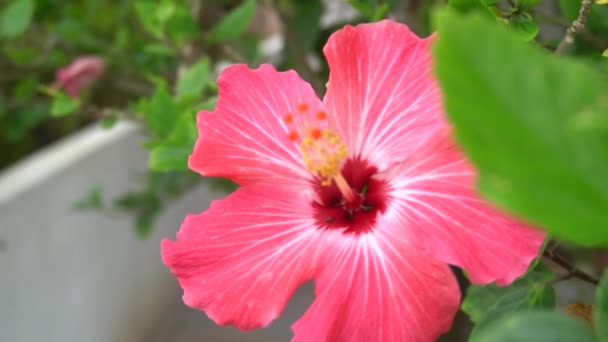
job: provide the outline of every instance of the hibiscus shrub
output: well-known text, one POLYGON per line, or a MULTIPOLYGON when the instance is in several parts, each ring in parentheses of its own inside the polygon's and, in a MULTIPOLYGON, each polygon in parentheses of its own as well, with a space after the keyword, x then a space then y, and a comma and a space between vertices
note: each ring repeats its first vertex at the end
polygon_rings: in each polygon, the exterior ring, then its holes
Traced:
POLYGON ((3 145, 2 166, 71 131, 97 120, 109 130, 120 119, 138 123, 148 136, 149 170, 141 188, 108 201, 96 186, 75 206, 80 209, 122 210, 133 214, 137 233, 145 238, 165 203, 197 185, 216 187, 230 194, 184 219, 177 236, 162 241, 161 256, 184 290, 184 304, 205 312, 214 322, 246 330, 268 326, 280 314, 294 290, 304 282, 314 281, 316 299, 293 327, 293 341, 601 341, 608 340, 608 278, 604 274, 608 236, 608 6, 604 0, 483 0, 337 1, 176 0, 119 2, 100 0, 61 2, 50 0, 11 0, 0 8, 0 141, 3 145))

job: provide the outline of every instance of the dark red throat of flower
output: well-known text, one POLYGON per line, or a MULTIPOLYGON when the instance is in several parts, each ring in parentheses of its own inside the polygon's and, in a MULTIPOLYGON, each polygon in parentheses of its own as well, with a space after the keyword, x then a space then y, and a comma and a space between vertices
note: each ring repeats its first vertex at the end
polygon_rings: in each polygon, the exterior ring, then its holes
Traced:
POLYGON ((340 172, 355 194, 355 199, 346 199, 335 183, 325 187, 320 179, 316 181, 315 187, 319 200, 313 204, 317 226, 323 229, 340 229, 346 234, 359 234, 369 232, 374 228, 377 216, 386 210, 388 186, 386 182, 371 177, 378 171, 366 161, 359 158, 347 159, 340 172))

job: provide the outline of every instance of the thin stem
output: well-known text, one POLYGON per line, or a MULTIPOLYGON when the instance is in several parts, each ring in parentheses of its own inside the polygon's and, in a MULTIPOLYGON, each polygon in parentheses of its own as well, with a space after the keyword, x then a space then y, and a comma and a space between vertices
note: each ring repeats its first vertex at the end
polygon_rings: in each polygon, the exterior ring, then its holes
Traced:
POLYGON ((568 28, 564 37, 557 47, 555 51, 558 54, 564 53, 574 42, 575 37, 579 31, 583 30, 589 14, 591 7, 593 3, 593 0, 583 0, 579 12, 578 17, 568 28))
POLYGON ((559 276, 558 276, 551 280, 546 282, 547 285, 554 285, 560 282, 568 280, 573 278, 573 275, 571 274, 564 274, 559 276))
POLYGON ((542 256, 564 269, 567 273, 563 278, 562 280, 572 278, 577 278, 595 285, 599 285, 599 279, 579 269, 575 266, 551 250, 545 250, 542 256))

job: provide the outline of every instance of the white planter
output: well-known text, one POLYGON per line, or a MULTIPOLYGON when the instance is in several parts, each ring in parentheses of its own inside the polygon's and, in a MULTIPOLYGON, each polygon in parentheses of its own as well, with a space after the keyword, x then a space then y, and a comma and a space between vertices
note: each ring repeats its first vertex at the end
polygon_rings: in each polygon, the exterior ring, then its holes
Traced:
POLYGON ((154 234, 146 240, 137 239, 130 216, 109 217, 97 212, 77 212, 71 206, 95 185, 102 185, 107 200, 139 184, 133 180, 145 172, 147 154, 141 146, 143 140, 134 125, 122 123, 108 132, 94 126, 64 140, 20 163, 0 175, 0 340, 14 342, 34 342, 191 341, 266 341, 288 341, 291 335, 289 327, 312 301, 311 287, 305 289, 279 321, 270 328, 249 333, 242 333, 231 327, 217 327, 201 313, 187 308, 181 303, 181 290, 160 259, 159 242, 162 237, 173 237, 186 213, 204 211, 212 199, 224 195, 210 192, 204 187, 197 188, 167 208, 159 220, 154 234))

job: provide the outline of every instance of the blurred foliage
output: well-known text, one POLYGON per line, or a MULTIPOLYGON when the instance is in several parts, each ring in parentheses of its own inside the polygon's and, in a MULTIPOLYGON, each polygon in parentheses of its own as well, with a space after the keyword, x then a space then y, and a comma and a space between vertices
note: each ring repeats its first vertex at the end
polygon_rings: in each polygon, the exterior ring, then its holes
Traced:
POLYGON ((508 287, 499 287, 493 284, 485 286, 470 286, 462 303, 462 310, 468 314, 471 319, 475 324, 475 328, 472 333, 472 337, 476 336, 476 332, 490 323, 514 312, 525 311, 529 311, 533 309, 550 309, 556 307, 555 292, 552 282, 554 278, 553 273, 542 264, 538 264, 524 276, 516 281, 508 287))
POLYGON ((479 168, 479 185, 482 192, 496 203, 538 224, 559 237, 587 245, 607 244, 608 238, 608 177, 608 126, 597 125, 597 121, 608 123, 608 103, 604 97, 608 90, 608 82, 590 66, 555 56, 523 42, 506 30, 478 16, 462 17, 447 13, 439 18, 439 40, 435 48, 435 54, 438 58, 437 71, 445 96, 446 106, 450 118, 456 125, 456 134, 466 151, 479 168), (560 189, 561 196, 556 196, 556 189, 560 189), (470 40, 471 34, 476 36, 475 41, 470 40))
MULTIPOLYGON (((435 70, 458 141, 480 172, 480 191, 497 205, 547 229, 553 238, 581 244, 606 246, 608 242, 608 105, 606 101, 608 66, 608 6, 599 0, 592 6, 587 22, 568 51, 568 57, 553 54, 566 29, 579 14, 581 0, 343 0, 356 15, 323 21, 327 0, 161 0, 111 1, 7 0, 0 7, 0 168, 4 168, 36 150, 95 121, 109 130, 121 119, 139 123, 145 135, 149 172, 140 178, 139 186, 108 199, 103 188, 95 185, 73 206, 79 210, 96 210, 107 214, 126 213, 133 217, 136 234, 146 238, 166 203, 179 197, 194 186, 202 184, 219 191, 233 191, 236 185, 224 180, 202 178, 188 169, 188 158, 197 137, 195 114, 202 109, 212 110, 217 100, 216 76, 221 67, 229 63, 246 63, 252 66, 272 61, 280 69, 296 69, 322 97, 329 71, 322 54, 323 45, 334 31, 346 25, 390 18, 405 23, 422 36, 439 31, 434 49, 435 70), (78 57, 91 55, 103 58, 107 66, 102 78, 73 98, 57 87, 56 73, 78 57), (261 43, 278 34, 283 39, 280 51, 271 55, 260 49, 261 43)), ((555 312, 555 283, 576 275, 573 269, 579 264, 590 264, 596 252, 570 246, 564 249, 576 258, 572 265, 536 261, 526 275, 508 287, 470 286, 461 306, 476 326, 472 341, 581 341, 606 340, 606 276, 598 287, 594 331, 572 318, 555 312), (565 277, 555 271, 561 267, 566 271, 565 277)), ((593 271, 601 273, 608 261, 602 260, 593 271)))
MULTIPOLYGON (((594 19, 602 16, 605 8, 595 4, 590 10, 588 27, 582 28, 568 52, 577 58, 558 56, 551 51, 563 37, 543 39, 535 20, 547 20, 553 25, 568 26, 579 14, 582 1, 560 1, 556 3, 565 20, 533 1, 451 0, 448 7, 435 15, 439 39, 434 46, 435 67, 449 118, 454 125, 456 138, 479 171, 479 190, 495 204, 514 213, 547 230, 553 238, 582 245, 604 247, 608 245, 608 183, 605 176, 608 172, 608 113, 606 67, 601 55, 608 45, 606 27, 594 19), (535 23, 524 29, 513 21, 524 16, 535 23)), ((586 307, 595 312, 595 328, 572 312, 569 317, 555 311, 555 283, 575 277, 597 286, 598 280, 576 267, 587 253, 575 248, 573 264, 555 255, 554 246, 543 254, 551 270, 540 264, 508 287, 499 288, 494 285, 469 287, 462 306, 475 325, 470 341, 592 341, 605 340, 603 323, 605 307, 604 280, 599 284, 596 304, 573 303, 567 307, 586 307), (555 272, 561 267, 564 272, 555 272)), ((605 260, 599 263, 598 271, 603 274, 606 264, 605 260)))
POLYGON ((497 342, 595 342, 599 341, 588 325, 577 319, 572 319, 564 314, 553 311, 531 311, 509 316, 505 319, 497 321, 492 324, 480 334, 471 338, 471 342, 484 342, 488 341, 497 342))

